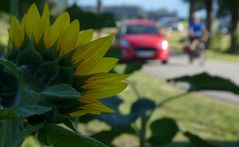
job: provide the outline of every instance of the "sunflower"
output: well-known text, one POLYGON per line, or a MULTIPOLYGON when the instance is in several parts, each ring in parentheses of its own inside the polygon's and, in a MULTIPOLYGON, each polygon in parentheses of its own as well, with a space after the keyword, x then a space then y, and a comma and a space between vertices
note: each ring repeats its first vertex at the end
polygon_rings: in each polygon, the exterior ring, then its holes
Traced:
MULTIPOLYGON (((32 80, 42 87, 33 89, 39 93, 49 86, 54 86, 54 84, 70 84, 70 86, 81 94, 72 108, 67 108, 67 112, 72 116, 80 116, 88 113, 95 114, 100 114, 106 112, 113 112, 113 110, 100 102, 100 99, 111 97, 125 89, 128 85, 124 81, 127 75, 109 73, 116 64, 118 59, 104 56, 114 40, 114 35, 112 34, 105 37, 93 40, 94 31, 92 29, 80 31, 80 24, 78 20, 70 21, 70 17, 68 13, 64 12, 51 23, 50 18, 48 5, 46 3, 41 15, 36 5, 33 3, 20 22, 14 15, 11 19, 11 22, 9 30, 9 48, 6 54, 6 58, 16 63, 17 66, 28 65, 35 61, 34 66, 29 66, 29 70, 31 73, 27 81, 32 80), (34 53, 34 56, 24 58, 24 62, 19 62, 19 57, 21 60, 21 54, 27 52, 34 53), (50 72, 57 67, 56 72, 50 72)), ((63 107, 57 103, 57 107, 63 107)))

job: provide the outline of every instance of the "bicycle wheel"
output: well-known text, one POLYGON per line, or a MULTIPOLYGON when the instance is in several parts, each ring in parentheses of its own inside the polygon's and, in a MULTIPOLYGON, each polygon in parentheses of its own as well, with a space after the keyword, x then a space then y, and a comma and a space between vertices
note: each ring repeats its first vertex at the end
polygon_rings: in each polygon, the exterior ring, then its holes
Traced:
POLYGON ((207 58, 206 49, 201 49, 201 50, 198 60, 199 58, 199 64, 202 66, 206 64, 206 63, 207 58))

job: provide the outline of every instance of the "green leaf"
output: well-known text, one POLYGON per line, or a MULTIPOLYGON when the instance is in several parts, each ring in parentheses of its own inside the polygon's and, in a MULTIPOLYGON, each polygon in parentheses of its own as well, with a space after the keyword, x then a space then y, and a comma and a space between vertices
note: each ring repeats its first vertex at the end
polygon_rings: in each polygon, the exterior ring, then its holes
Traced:
POLYGON ((104 114, 97 117, 99 120, 103 121, 109 125, 114 129, 116 130, 120 130, 126 128, 128 128, 133 122, 146 113, 154 109, 155 109, 156 105, 154 102, 148 99, 141 99, 137 101, 132 105, 131 112, 129 115, 125 115, 121 113, 118 109, 119 105, 123 102, 122 101, 119 97, 114 97, 110 99, 106 99, 102 101, 105 105, 109 106, 115 110, 115 112, 111 114, 104 114))
POLYGON ((39 94, 49 97, 55 97, 65 99, 75 99, 80 97, 80 92, 79 92, 68 84, 57 84, 59 85, 54 85, 50 87, 48 87, 48 88, 39 94))
POLYGON ((38 134, 39 141, 44 145, 48 145, 49 146, 51 145, 55 147, 105 147, 105 145, 94 139, 87 137, 81 135, 75 132, 70 131, 61 127, 54 125, 49 125, 45 128, 40 130, 38 134))
POLYGON ((191 76, 184 76, 176 78, 170 79, 167 81, 180 82, 186 82, 190 84, 189 92, 190 91, 194 91, 207 90, 211 90, 224 91, 231 92, 238 95, 239 93, 239 86, 234 83, 228 79, 225 79, 221 77, 217 76, 212 76, 206 73, 202 73, 200 74, 199 74, 191 76))
POLYGON ((132 105, 131 110, 130 116, 131 116, 132 121, 135 121, 138 117, 143 115, 155 109, 156 107, 156 105, 154 101, 144 98, 145 99, 140 99, 138 100, 132 105))
POLYGON ((43 106, 37 105, 26 105, 22 106, 18 108, 17 107, 17 111, 21 118, 22 116, 23 118, 35 115, 40 115, 45 113, 51 111, 51 109, 52 108, 43 106))
POLYGON ((59 69, 57 61, 52 61, 54 62, 46 62, 40 65, 40 66, 34 75, 35 79, 37 79, 40 83, 44 83, 48 84, 54 80, 57 76, 59 72, 59 69))
POLYGON ((96 138, 95 139, 99 140, 105 144, 110 145, 112 144, 112 142, 116 137, 121 135, 122 134, 127 134, 125 133, 131 134, 135 134, 135 132, 133 128, 132 127, 128 127, 128 128, 119 129, 119 130, 112 129, 108 131, 104 131, 97 133, 90 137, 96 138))
POLYGON ((179 129, 175 120, 174 119, 166 118, 161 118, 163 119, 159 119, 153 122, 150 126, 152 133, 152 135, 148 140, 150 143, 160 145, 170 143, 179 130, 179 129))
POLYGON ((20 147, 26 138, 33 134, 39 130, 43 128, 44 128, 45 125, 43 124, 39 124, 35 125, 30 125, 26 127, 23 128, 25 129, 22 129, 18 130, 16 134, 13 136, 15 137, 14 140, 14 147, 20 147))
POLYGON ((59 68, 59 72, 57 76, 53 82, 54 84, 63 83, 73 83, 75 72, 75 67, 73 66, 69 66, 65 67, 67 66, 64 67, 60 66, 59 68))
POLYGON ((185 132, 184 134, 190 141, 190 147, 215 147, 217 146, 213 145, 202 139, 200 137, 189 132, 185 132))
POLYGON ((120 130, 124 128, 126 128, 130 126, 132 122, 132 120, 130 116, 128 115, 124 115, 122 114, 118 111, 114 112, 116 113, 109 114, 105 114, 101 115, 98 117, 97 118, 102 121, 103 121, 112 127, 112 128, 118 130, 116 129, 120 130))
POLYGON ((10 108, 6 108, 1 110, 0 111, 0 120, 5 119, 17 119, 18 117, 17 111, 14 109, 10 108))
POLYGON ((131 125, 132 121, 131 116, 129 115, 125 115, 120 112, 118 108, 119 106, 123 101, 119 97, 115 96, 110 98, 108 98, 100 101, 102 102, 106 105, 110 107, 116 111, 113 113, 109 113, 98 116, 97 119, 103 121, 109 125, 114 129, 117 130, 121 130, 125 128, 127 128, 131 125))
POLYGON ((126 68, 124 72, 126 74, 132 74, 132 73, 141 69, 145 63, 144 61, 131 61, 126 64, 126 68))

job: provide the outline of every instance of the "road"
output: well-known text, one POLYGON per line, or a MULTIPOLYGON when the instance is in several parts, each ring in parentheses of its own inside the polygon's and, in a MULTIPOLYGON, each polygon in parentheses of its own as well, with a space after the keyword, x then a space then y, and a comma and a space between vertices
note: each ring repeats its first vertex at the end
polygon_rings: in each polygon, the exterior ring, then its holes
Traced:
MULTIPOLYGON (((213 75, 217 75, 226 78, 230 79, 234 82, 239 85, 239 64, 226 62, 225 61, 211 60, 207 60, 206 64, 204 66, 200 66, 199 64, 195 62, 194 64, 189 64, 188 59, 186 55, 178 54, 174 55, 173 54, 168 64, 166 65, 161 64, 156 62, 150 62, 143 67, 142 71, 152 76, 165 79, 181 76, 186 75, 191 75, 203 72, 211 73, 209 74, 213 75)), ((202 94, 206 94, 215 99, 235 104, 239 104, 239 96, 230 93, 224 92, 207 91, 203 91, 202 94)))

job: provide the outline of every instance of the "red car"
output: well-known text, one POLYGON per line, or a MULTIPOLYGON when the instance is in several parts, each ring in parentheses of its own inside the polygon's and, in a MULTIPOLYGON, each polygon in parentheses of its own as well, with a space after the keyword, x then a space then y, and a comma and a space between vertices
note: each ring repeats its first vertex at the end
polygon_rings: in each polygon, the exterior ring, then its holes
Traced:
POLYGON ((126 61, 138 59, 146 60, 147 59, 154 59, 162 61, 162 63, 166 63, 169 59, 170 51, 169 43, 168 42, 163 35, 160 34, 155 22, 150 20, 129 20, 122 22, 122 26, 119 30, 117 41, 117 45, 122 51, 123 57, 122 57, 124 61, 126 61))

